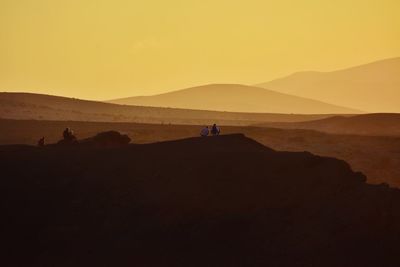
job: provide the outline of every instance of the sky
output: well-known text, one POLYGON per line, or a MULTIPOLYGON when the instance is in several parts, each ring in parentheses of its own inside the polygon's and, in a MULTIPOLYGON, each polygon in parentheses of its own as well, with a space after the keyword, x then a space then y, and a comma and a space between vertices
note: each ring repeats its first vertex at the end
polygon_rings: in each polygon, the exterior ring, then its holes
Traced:
POLYGON ((329 71, 366 63, 382 59, 400 56, 400 0, 394 0, 223 0, 145 0, 0 0, 0 91, 13 91, 41 93, 95 100, 104 100, 141 95, 150 95, 208 83, 230 83, 253 84, 264 82, 300 71, 310 70, 329 71))

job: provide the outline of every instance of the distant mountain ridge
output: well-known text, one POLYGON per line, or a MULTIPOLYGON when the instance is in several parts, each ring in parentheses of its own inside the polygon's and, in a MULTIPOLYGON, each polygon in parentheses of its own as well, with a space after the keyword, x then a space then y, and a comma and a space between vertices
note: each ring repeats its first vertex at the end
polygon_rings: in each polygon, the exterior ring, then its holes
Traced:
POLYGON ((237 84, 209 84, 151 96, 141 96, 118 99, 107 101, 111 103, 130 105, 192 109, 237 112, 277 113, 298 114, 330 114, 334 113, 341 114, 362 113, 361 111, 344 107, 304 98, 272 91, 257 87, 237 84))
POLYGON ((284 123, 283 122, 267 123, 256 125, 259 126, 272 127, 288 129, 303 129, 316 130, 322 132, 337 134, 373 135, 378 136, 400 136, 400 114, 392 113, 394 114, 386 113, 381 113, 377 114, 366 114, 348 117, 337 116, 321 119, 302 122, 284 123))
POLYGON ((26 93, 0 93, 0 118, 7 119, 39 120, 80 121, 126 122, 146 123, 199 124, 203 124, 207 125, 213 122, 226 125, 251 125, 256 123, 276 121, 303 121, 329 117, 330 115, 301 115, 283 114, 239 113, 222 112, 198 110, 180 109, 149 107, 121 105, 101 102, 76 99, 56 96, 26 93))
POLYGON ((255 85, 279 92, 313 99, 351 108, 363 110, 367 112, 400 112, 400 57, 378 61, 346 69, 329 72, 318 72, 314 71, 300 72, 278 79, 268 82, 255 85))

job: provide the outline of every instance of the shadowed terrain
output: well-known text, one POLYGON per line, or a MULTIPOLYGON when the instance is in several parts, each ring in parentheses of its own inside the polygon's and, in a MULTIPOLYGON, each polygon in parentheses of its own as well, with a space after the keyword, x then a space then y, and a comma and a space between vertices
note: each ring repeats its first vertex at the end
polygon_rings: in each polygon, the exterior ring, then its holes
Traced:
MULTIPOLYGON (((244 127, 224 126, 221 133, 243 133, 263 144, 276 150, 293 151, 309 151, 317 155, 333 157, 347 161, 354 170, 363 172, 367 177, 369 183, 386 183, 400 188, 400 137, 394 137, 327 134, 311 130, 285 129, 258 127, 244 127)), ((0 120, 0 144, 26 144, 35 145, 41 136, 46 136, 46 143, 55 143, 61 138, 63 129, 70 126, 74 131, 76 136, 80 139, 88 138, 100 132, 115 130, 127 134, 132 138, 134 143, 150 143, 198 136, 202 126, 122 123, 90 122, 46 121, 0 120)))
POLYGON ((257 126, 273 127, 289 129, 309 129, 324 132, 338 134, 368 135, 383 136, 400 136, 400 114, 391 114, 379 113, 377 114, 368 114, 349 117, 336 116, 324 119, 301 122, 289 123, 282 122, 264 123, 257 126))
POLYGON ((207 110, 212 110, 236 112, 247 112, 301 114, 329 114, 336 113, 353 114, 362 113, 361 111, 314 100, 276 92, 262 88, 237 84, 210 84, 171 92, 152 96, 143 96, 118 99, 109 101, 113 103, 132 105, 160 107, 166 107, 207 110))
POLYGON ((383 185, 379 186, 366 184, 363 174, 353 172, 345 162, 330 158, 319 157, 305 152, 277 152, 241 135, 228 135, 218 137, 198 138, 143 145, 131 145, 120 148, 60 147, 0 146, 0 161, 3 177, 0 192, 3 216, 7 218, 1 231, 2 239, 7 245, 2 261, 4 266, 242 266, 394 266, 399 265, 400 209, 400 192, 383 185))

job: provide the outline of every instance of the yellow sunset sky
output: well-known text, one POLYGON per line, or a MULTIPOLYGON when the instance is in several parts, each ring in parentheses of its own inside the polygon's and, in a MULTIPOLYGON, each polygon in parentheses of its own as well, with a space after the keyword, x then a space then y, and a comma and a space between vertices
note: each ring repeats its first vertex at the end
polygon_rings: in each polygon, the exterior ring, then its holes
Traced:
POLYGON ((329 71, 392 57, 400 56, 400 0, 248 0, 244 1, 226 0, 170 0, 166 1, 142 0, 0 0, 0 91, 17 91, 41 93, 100 100, 139 95, 149 95, 209 83, 234 83, 253 84, 263 82, 299 71, 308 70, 329 71))

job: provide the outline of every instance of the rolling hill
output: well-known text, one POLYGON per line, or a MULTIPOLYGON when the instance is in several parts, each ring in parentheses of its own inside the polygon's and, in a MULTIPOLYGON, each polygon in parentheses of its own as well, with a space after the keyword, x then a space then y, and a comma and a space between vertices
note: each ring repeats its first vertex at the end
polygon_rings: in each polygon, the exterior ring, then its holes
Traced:
POLYGON ((215 122, 219 124, 232 125, 249 125, 262 122, 281 121, 301 121, 328 117, 331 115, 307 115, 273 114, 235 113, 194 110, 134 106, 122 105, 55 96, 26 93, 0 93, 0 118, 7 119, 22 119, 74 121, 97 121, 151 123, 166 124, 170 123, 177 124, 209 124, 215 122))
MULTIPOLYGON (((353 170, 363 172, 367 177, 367 182, 375 184, 385 183, 400 188, 400 137, 381 136, 328 134, 312 130, 300 129, 284 129, 261 127, 237 126, 224 126, 220 128, 223 134, 229 134, 242 133, 264 145, 280 151, 308 151, 317 155, 337 158, 347 161, 353 170)), ((10 120, 0 119, 0 145, 13 144, 19 144, 36 145, 39 139, 44 136, 46 143, 57 143, 62 137, 62 132, 66 127, 70 127, 78 139, 86 139, 100 132, 115 130, 130 136, 135 144, 144 144, 181 139, 199 136, 200 127, 196 125, 143 124, 123 122, 48 121, 42 120, 10 120)))
POLYGON ((369 135, 384 136, 400 136, 400 114, 391 114, 380 113, 376 114, 366 114, 349 117, 338 116, 317 120, 301 122, 287 123, 275 122, 277 123, 265 123, 257 126, 273 127, 289 129, 306 129, 315 130, 328 133, 341 134, 369 135))
POLYGON ((4 244, 2 262, 4 266, 237 266, 399 266, 400 208, 400 191, 387 186, 365 184, 365 175, 353 172, 347 163, 336 159, 316 156, 306 152, 277 152, 241 135, 229 135, 208 138, 195 138, 143 145, 131 145, 119 148, 61 147, 0 146, 0 166, 3 176, 0 196, 4 220, 0 231, 4 244))
POLYGON ((257 86, 283 93, 314 99, 343 106, 350 107, 368 112, 400 112, 400 57, 396 58, 383 60, 351 68, 330 72, 302 72, 296 73, 287 77, 256 85, 257 86))
POLYGON ((261 88, 236 84, 210 84, 171 92, 152 96, 142 96, 117 99, 108 102, 120 104, 146 106, 179 108, 205 110, 210 110, 236 112, 278 113, 295 114, 321 114, 362 113, 358 110, 338 106, 300 97, 279 93, 261 88))

